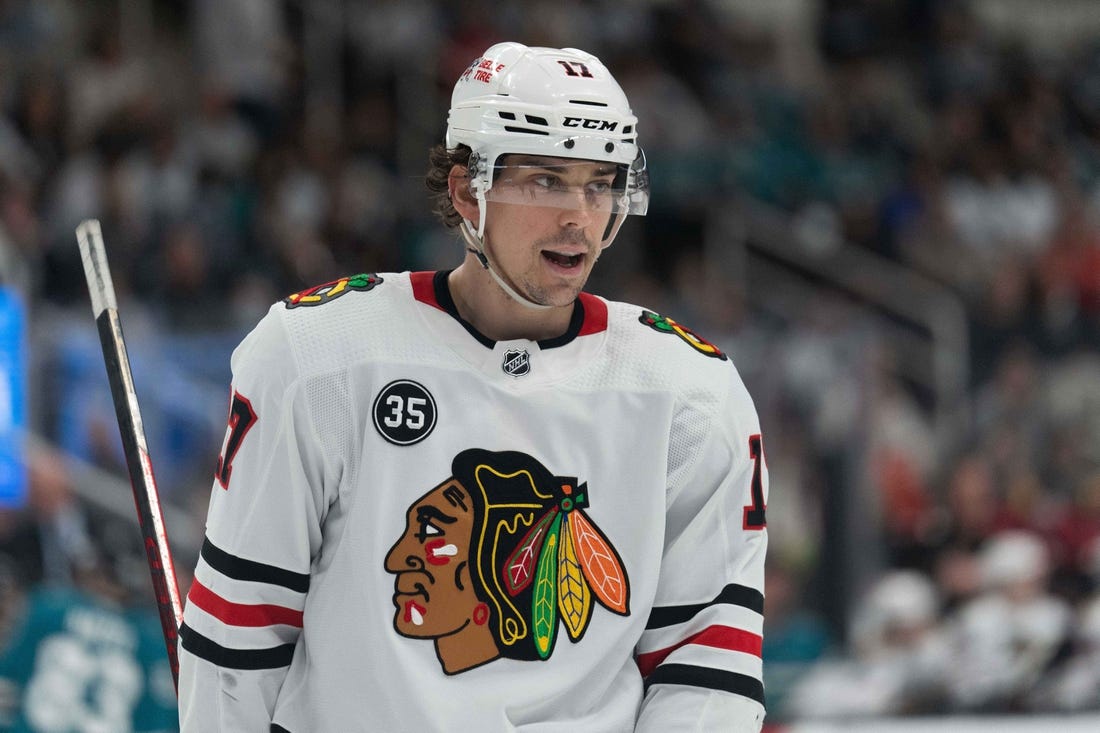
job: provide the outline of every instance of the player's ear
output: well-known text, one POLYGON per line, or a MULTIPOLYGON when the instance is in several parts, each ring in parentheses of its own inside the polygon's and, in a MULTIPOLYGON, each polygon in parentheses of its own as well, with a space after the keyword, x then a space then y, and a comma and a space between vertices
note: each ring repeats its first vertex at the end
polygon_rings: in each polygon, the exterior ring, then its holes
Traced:
POLYGON ((468 170, 465 166, 453 165, 448 177, 448 190, 452 204, 459 215, 468 221, 477 222, 479 217, 479 204, 470 187, 470 179, 468 175, 468 170))

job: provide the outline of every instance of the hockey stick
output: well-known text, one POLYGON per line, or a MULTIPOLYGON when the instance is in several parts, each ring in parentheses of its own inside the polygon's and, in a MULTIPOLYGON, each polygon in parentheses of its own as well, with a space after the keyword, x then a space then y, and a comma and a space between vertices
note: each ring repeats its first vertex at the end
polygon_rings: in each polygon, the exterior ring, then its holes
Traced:
POLYGON ((99 220, 89 219, 77 226, 76 232, 105 363, 153 585, 174 683, 178 686, 177 638, 182 618, 182 606, 137 398, 118 312, 116 297, 107 261, 99 220))

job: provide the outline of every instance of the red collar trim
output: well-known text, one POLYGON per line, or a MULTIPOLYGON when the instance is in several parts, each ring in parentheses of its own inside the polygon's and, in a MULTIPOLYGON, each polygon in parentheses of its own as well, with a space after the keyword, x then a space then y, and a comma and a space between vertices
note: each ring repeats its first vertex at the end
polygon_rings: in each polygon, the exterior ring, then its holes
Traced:
MULTIPOLYGON (((543 345, 551 347, 567 343, 575 337, 597 334, 606 330, 608 325, 608 306, 601 298, 583 291, 578 297, 583 315, 583 319, 578 330, 575 319, 569 332, 558 338, 549 340, 543 345)), ((440 301, 436 282, 438 273, 429 271, 418 271, 410 274, 410 280, 414 298, 418 301, 450 314, 466 326, 456 312, 440 301)), ((475 332, 475 337, 485 338, 475 332)))
POLYGON ((584 309, 584 320, 577 336, 590 335, 606 331, 608 323, 608 311, 606 303, 601 299, 588 293, 582 292, 579 297, 584 309))
POLYGON ((434 284, 435 272, 427 271, 418 271, 410 274, 410 279, 413 292, 414 298, 419 301, 441 310, 447 311, 439 302, 436 296, 434 284))

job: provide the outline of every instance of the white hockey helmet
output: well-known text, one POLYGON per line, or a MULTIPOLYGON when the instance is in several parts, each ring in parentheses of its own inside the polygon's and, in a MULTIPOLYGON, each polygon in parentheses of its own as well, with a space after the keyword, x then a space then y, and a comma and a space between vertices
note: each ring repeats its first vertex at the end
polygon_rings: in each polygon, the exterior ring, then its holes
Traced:
POLYGON ((862 652, 880 651, 884 645, 897 644, 897 640, 890 640, 891 631, 919 632, 930 627, 937 620, 940 603, 939 593, 931 579, 924 574, 914 570, 893 570, 879 578, 863 598, 855 613, 852 632, 853 641, 862 652))
POLYGON ((532 47, 510 41, 492 46, 470 64, 454 86, 446 133, 446 146, 452 149, 463 143, 472 150, 469 168, 471 189, 482 205, 476 235, 479 242, 484 235, 486 200, 502 155, 518 154, 614 163, 620 169, 613 188, 612 215, 600 244, 609 246, 627 214, 644 215, 648 207, 649 187, 644 155, 637 143, 637 120, 622 89, 598 58, 581 50, 532 47))
POLYGON ((1035 534, 1024 530, 1004 530, 991 537, 981 551, 979 559, 982 578, 987 588, 995 589, 1017 584, 1038 582, 1043 580, 1050 570, 1050 562, 1049 551, 1045 543, 1035 534))

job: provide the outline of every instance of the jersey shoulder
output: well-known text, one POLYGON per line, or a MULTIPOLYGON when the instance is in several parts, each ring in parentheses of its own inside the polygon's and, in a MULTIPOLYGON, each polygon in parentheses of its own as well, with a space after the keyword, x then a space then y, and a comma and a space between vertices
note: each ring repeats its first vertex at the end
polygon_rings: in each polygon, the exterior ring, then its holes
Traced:
POLYGON ((686 324, 666 315, 646 307, 624 302, 606 301, 608 310, 608 326, 613 340, 621 348, 633 349, 651 355, 652 360, 671 369, 720 373, 729 369, 732 365, 729 356, 714 343, 686 324))
MULTIPOLYGON (((627 379, 640 389, 661 391, 674 396, 679 416, 676 423, 681 436, 704 425, 712 427, 738 446, 743 445, 743 436, 759 433, 759 421, 755 404, 732 359, 715 344, 690 327, 652 309, 624 302, 608 302, 609 363, 620 365, 613 370, 630 376, 616 378, 621 383, 627 379)), ((705 431, 694 436, 696 441, 704 441, 705 431)))
POLYGON ((333 303, 344 296, 357 292, 363 293, 372 291, 378 286, 386 282, 386 278, 382 275, 373 273, 362 273, 354 275, 345 276, 332 281, 312 286, 284 298, 280 303, 286 310, 307 309, 313 309, 333 303))
POLYGON ((625 302, 608 301, 609 349, 613 360, 634 372, 636 379, 679 393, 687 398, 712 403, 724 402, 732 388, 744 389, 736 368, 730 358, 721 348, 688 325, 653 309, 625 302))
POLYGON ((268 312, 241 344, 234 355, 234 369, 247 361, 267 370, 283 368, 301 377, 341 369, 383 347, 387 341, 408 330, 408 317, 400 312, 409 299, 408 273, 365 273, 345 277, 310 287, 289 295, 271 306, 268 312))

